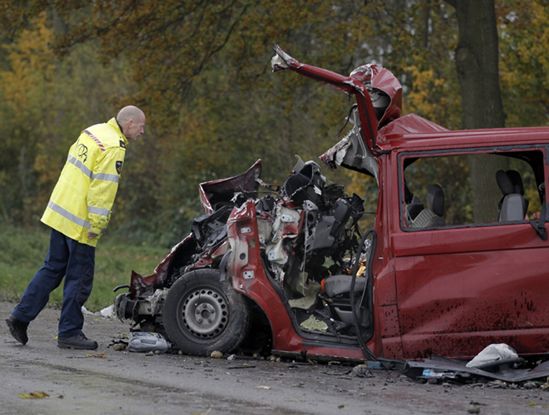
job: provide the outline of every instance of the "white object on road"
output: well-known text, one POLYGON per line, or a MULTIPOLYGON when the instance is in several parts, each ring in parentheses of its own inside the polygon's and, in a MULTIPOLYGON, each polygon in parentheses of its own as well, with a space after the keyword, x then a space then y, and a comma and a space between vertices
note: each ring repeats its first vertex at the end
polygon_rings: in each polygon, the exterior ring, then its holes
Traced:
POLYGON ((504 343, 498 344, 491 344, 485 348, 470 361, 466 365, 466 367, 473 368, 478 368, 483 367, 487 365, 494 364, 505 361, 509 362, 515 360, 519 360, 519 357, 517 353, 513 348, 508 345, 504 343))
POLYGON ((115 317, 114 304, 111 304, 111 305, 100 310, 99 314, 103 317, 109 318, 113 318, 115 317))
POLYGON ((92 312, 90 311, 84 306, 81 307, 82 314, 87 315, 99 316, 107 318, 113 318, 115 317, 114 304, 110 305, 97 312, 92 312))

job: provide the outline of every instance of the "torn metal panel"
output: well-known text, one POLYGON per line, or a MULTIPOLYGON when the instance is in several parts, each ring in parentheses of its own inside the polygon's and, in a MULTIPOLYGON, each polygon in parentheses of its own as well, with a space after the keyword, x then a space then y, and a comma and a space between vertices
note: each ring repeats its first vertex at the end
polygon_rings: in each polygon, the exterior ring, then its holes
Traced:
POLYGON ((365 144, 360 135, 360 122, 356 107, 351 114, 351 121, 353 125, 352 129, 339 142, 329 149, 319 157, 322 161, 332 167, 341 166, 357 171, 370 174, 376 179, 376 183, 379 184, 378 173, 379 170, 377 160, 365 144))
POLYGON ((247 171, 241 174, 228 178, 204 182, 199 184, 199 194, 202 205, 206 213, 211 214, 222 204, 226 203, 232 199, 235 194, 239 192, 247 194, 256 192, 259 186, 257 179, 260 177, 262 166, 259 158, 247 171))
POLYGON ((273 70, 289 69, 307 77, 330 84, 346 92, 356 96, 362 128, 361 132, 365 144, 375 153, 374 149, 377 135, 378 125, 376 114, 366 87, 361 81, 352 77, 339 74, 329 70, 301 63, 287 53, 277 45, 274 48, 276 54, 280 57, 284 64, 281 66, 277 64, 279 60, 274 58, 273 70))
MULTIPOLYGON (((288 260, 287 241, 291 239, 295 239, 299 233, 301 219, 302 215, 300 210, 291 209, 278 204, 275 209, 274 221, 272 225, 272 238, 266 245, 266 252, 269 262, 274 265, 284 266, 288 260)), ((277 276, 281 282, 283 278, 283 268, 277 267, 277 276)))

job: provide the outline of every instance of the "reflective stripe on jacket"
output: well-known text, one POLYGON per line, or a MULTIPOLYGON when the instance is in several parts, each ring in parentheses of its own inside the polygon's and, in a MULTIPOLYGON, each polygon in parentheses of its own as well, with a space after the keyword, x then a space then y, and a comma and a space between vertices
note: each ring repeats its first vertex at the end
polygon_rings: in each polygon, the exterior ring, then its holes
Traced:
POLYGON ((126 145, 128 141, 121 131, 117 121, 113 118, 106 123, 95 125, 84 130, 74 144, 70 148, 66 162, 43 215, 41 221, 72 239, 91 246, 96 246, 98 238, 88 239, 88 231, 100 235, 107 226, 117 190, 121 169, 124 161, 126 145))

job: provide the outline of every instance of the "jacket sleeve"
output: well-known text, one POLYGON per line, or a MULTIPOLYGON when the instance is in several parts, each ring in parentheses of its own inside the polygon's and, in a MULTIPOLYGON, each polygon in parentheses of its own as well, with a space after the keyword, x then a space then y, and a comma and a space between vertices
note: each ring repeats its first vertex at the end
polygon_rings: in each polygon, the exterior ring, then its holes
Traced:
POLYGON ((110 219, 111 211, 118 188, 121 168, 124 161, 125 149, 116 147, 114 148, 109 148, 99 156, 93 170, 87 199, 88 215, 88 220, 90 224, 89 232, 100 235, 106 228, 110 219))

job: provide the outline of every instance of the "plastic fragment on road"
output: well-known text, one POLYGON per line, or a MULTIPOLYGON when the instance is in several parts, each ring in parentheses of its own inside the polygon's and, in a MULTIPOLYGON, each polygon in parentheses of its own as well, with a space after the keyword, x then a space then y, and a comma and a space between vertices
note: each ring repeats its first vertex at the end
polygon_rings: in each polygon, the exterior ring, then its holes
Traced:
POLYGON ((467 378, 471 376, 466 373, 462 373, 458 372, 441 370, 431 369, 424 369, 420 377, 427 380, 457 380, 461 377, 467 378))
POLYGON ((129 340, 127 350, 131 352, 160 352, 162 353, 167 351, 170 347, 169 343, 161 334, 152 332, 131 332, 129 340))
POLYGON ((104 308, 97 312, 93 312, 88 310, 85 306, 82 306, 81 309, 82 314, 87 315, 104 317, 105 318, 114 318, 115 316, 114 304, 104 308))
POLYGON ((466 367, 471 368, 485 368, 505 363, 519 362, 521 359, 513 348, 503 342, 498 344, 491 344, 485 348, 466 364, 466 367))
POLYGON ((32 392, 26 393, 22 393, 18 394, 18 397, 22 399, 41 399, 48 398, 50 395, 45 392, 41 391, 34 391, 32 392))
POLYGON ((99 313, 102 317, 109 318, 114 318, 115 316, 114 304, 111 304, 111 305, 100 310, 99 313))

